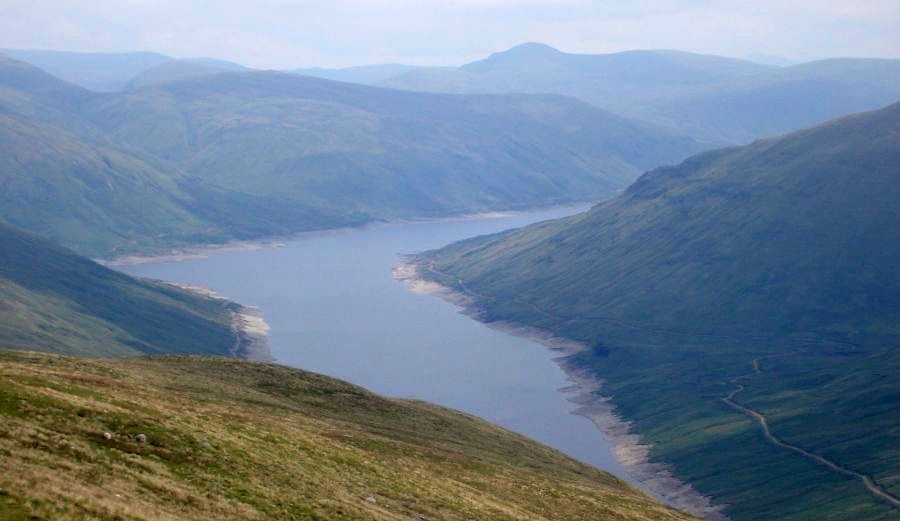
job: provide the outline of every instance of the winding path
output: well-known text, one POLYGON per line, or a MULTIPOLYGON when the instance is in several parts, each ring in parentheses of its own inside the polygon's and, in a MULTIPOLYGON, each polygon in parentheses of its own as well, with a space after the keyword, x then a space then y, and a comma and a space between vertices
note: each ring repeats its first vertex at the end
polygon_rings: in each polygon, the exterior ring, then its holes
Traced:
MULTIPOLYGON (((795 452, 837 472, 860 480, 871 494, 896 508, 900 508, 900 499, 885 490, 879 485, 871 477, 841 466, 830 460, 784 441, 773 434, 770 429, 767 418, 759 412, 735 402, 734 397, 744 389, 744 385, 737 383, 742 379, 761 373, 759 362, 764 359, 787 356, 794 353, 784 353, 759 357, 752 360, 753 371, 730 380, 737 387, 720 399, 727 405, 755 420, 761 427, 766 440, 772 444, 795 452)), ((648 330, 668 334, 714 338, 735 338, 725 336, 680 332, 646 328, 610 317, 579 316, 578 319, 602 320, 614 323, 628 328, 648 330)), ((468 288, 462 279, 437 269, 432 261, 423 267, 433 273, 456 281, 457 287, 465 294, 482 299, 492 299, 492 297, 474 291, 468 288)), ((567 317, 544 310, 535 304, 521 299, 512 299, 520 304, 528 306, 538 313, 559 320, 570 320, 575 317, 567 317)), ((848 342, 838 342, 843 344, 854 345, 848 342)))
POLYGON ((859 479, 870 492, 878 498, 887 502, 896 508, 900 508, 900 499, 881 488, 871 477, 841 466, 834 462, 819 455, 810 452, 802 448, 788 443, 780 439, 771 432, 767 418, 759 412, 735 402, 734 397, 745 389, 743 385, 736 382, 742 379, 761 373, 759 363, 761 359, 786 355, 773 355, 757 358, 752 361, 753 372, 739 376, 730 381, 738 386, 722 399, 724 403, 757 421, 761 427, 766 440, 772 444, 790 450, 842 474, 859 479))

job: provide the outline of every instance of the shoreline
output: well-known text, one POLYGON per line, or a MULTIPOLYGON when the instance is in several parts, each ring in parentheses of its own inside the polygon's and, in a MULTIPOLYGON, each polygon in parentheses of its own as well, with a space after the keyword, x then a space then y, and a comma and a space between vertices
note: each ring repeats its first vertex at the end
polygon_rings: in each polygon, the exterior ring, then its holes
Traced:
POLYGON ((571 413, 585 417, 593 423, 609 444, 616 460, 630 476, 673 507, 712 521, 727 521, 728 517, 721 512, 724 506, 714 506, 710 498, 699 493, 691 485, 676 478, 667 464, 651 461, 649 457, 651 446, 642 442, 640 436, 632 431, 632 423, 617 415, 611 398, 599 393, 604 381, 592 373, 569 362, 569 356, 587 349, 586 345, 576 341, 554 335, 547 331, 527 325, 506 321, 485 322, 481 320, 477 301, 471 296, 420 276, 417 261, 407 257, 394 267, 392 274, 395 279, 405 283, 410 291, 438 297, 458 307, 462 313, 492 328, 513 335, 535 341, 560 354, 552 360, 558 364, 573 385, 559 390, 571 396, 567 399, 577 406, 571 413))
POLYGON ((515 210, 491 211, 460 214, 443 217, 428 217, 379 221, 372 221, 355 226, 347 226, 305 231, 290 234, 262 237, 258 239, 229 241, 224 243, 201 243, 171 250, 167 253, 149 254, 131 254, 105 259, 91 259, 104 266, 109 267, 171 262, 178 262, 208 258, 212 254, 233 251, 250 251, 272 249, 284 247, 290 241, 329 236, 410 224, 422 224, 505 218, 535 212, 571 208, 578 208, 584 212, 599 201, 585 201, 515 210))
POLYGON ((166 281, 161 282, 209 298, 229 302, 236 305, 237 309, 231 311, 231 319, 230 326, 235 338, 235 343, 229 351, 230 356, 260 362, 272 362, 276 360, 272 355, 268 345, 268 334, 270 327, 264 320, 261 309, 257 307, 244 305, 233 301, 211 289, 196 285, 175 283, 166 281))

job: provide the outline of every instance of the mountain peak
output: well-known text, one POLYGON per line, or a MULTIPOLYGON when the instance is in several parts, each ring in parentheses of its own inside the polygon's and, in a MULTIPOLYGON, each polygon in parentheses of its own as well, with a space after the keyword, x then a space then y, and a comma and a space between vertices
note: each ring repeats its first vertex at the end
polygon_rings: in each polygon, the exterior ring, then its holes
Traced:
POLYGON ((494 56, 542 56, 562 54, 562 52, 555 48, 546 44, 538 42, 527 42, 515 46, 505 51, 494 53, 494 56))
POLYGON ((562 52, 546 44, 534 42, 528 42, 513 47, 507 50, 491 54, 488 58, 470 63, 461 68, 471 72, 479 72, 487 70, 499 64, 519 63, 537 59, 552 58, 562 55, 562 52))

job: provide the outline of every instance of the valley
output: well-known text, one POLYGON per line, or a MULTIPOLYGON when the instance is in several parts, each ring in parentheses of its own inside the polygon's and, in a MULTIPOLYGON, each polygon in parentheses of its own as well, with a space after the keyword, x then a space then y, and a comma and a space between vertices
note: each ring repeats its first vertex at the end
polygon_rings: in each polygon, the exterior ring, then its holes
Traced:
POLYGON ((277 362, 347 380, 388 396, 420 399, 465 411, 539 440, 578 459, 627 478, 607 444, 589 421, 570 413, 575 407, 559 389, 573 386, 553 361, 559 354, 534 341, 484 327, 442 302, 408 291, 403 284, 392 279, 391 270, 399 261, 399 254, 437 246, 453 240, 574 213, 584 206, 499 217, 428 223, 411 223, 332 233, 286 241, 281 247, 250 251, 210 252, 207 257, 173 262, 151 262, 117 267, 131 275, 209 287, 240 302, 259 306, 270 329, 268 336, 269 350, 277 362))
POLYGON ((676 1, 662 10, 646 5, 553 2, 381 5, 278 1, 264 7, 225 0, 209 10, 199 3, 150 1, 108 10, 98 4, 40 9, 17 2, 0 26, 0 213, 0 520, 85 520, 228 519, 476 521, 650 520, 900 521, 900 59, 892 30, 900 11, 877 1, 850 6, 718 5, 676 1), (148 46, 161 52, 112 52, 148 46), (554 33, 553 45, 530 41, 554 33))

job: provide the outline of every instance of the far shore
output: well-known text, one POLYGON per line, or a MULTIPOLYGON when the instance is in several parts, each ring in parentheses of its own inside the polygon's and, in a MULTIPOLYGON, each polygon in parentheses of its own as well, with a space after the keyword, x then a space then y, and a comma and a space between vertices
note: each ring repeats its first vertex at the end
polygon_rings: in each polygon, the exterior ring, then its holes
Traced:
POLYGON ((430 218, 401 219, 385 221, 372 221, 356 226, 349 226, 306 231, 251 240, 230 241, 223 243, 205 243, 172 250, 166 253, 148 254, 130 254, 106 259, 102 258, 93 260, 105 266, 123 266, 155 263, 178 262, 207 258, 210 254, 232 251, 247 251, 280 248, 290 241, 329 236, 410 224, 421 224, 504 218, 535 212, 569 208, 586 210, 596 202, 586 201, 516 210, 481 212, 430 218))
POLYGON ((641 442, 640 436, 632 431, 631 423, 617 415, 611 398, 601 394, 602 380, 590 372, 571 363, 570 356, 588 348, 583 343, 556 336, 547 331, 522 324, 506 321, 485 322, 480 315, 476 298, 422 277, 419 272, 419 265, 411 255, 393 269, 394 279, 405 282, 411 291, 440 297, 460 308, 461 312, 484 323, 489 327, 514 335, 535 341, 561 354, 554 360, 563 370, 573 385, 560 391, 573 394, 569 401, 579 406, 571 412, 585 417, 592 421, 612 447, 615 458, 628 474, 641 483, 650 491, 674 507, 712 521, 728 521, 727 517, 721 511, 723 507, 713 505, 710 498, 701 494, 689 484, 676 478, 667 464, 650 461, 650 446, 641 442))

